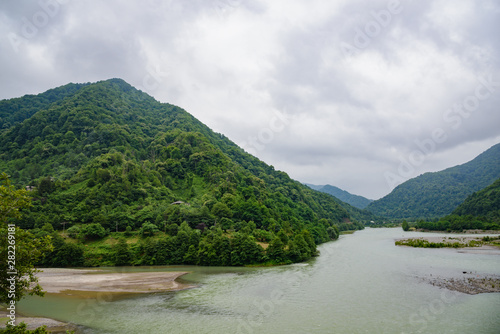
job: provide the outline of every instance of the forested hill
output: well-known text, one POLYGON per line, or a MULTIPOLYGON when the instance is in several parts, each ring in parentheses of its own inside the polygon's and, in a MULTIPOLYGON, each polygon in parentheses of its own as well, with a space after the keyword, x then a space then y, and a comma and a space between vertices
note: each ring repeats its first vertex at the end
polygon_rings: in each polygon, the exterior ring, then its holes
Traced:
POLYGON ((88 84, 75 84, 71 83, 67 85, 49 90, 44 93, 36 95, 26 95, 23 97, 0 101, 0 131, 7 129, 29 118, 38 111, 48 108, 51 104, 56 103, 62 100, 66 97, 72 95, 81 88, 88 84))
POLYGON ((500 144, 497 144, 481 154, 471 161, 439 172, 424 174, 409 180, 398 186, 388 195, 371 203, 366 209, 378 215, 390 218, 421 218, 430 219, 444 216, 449 214, 471 194, 484 188, 493 183, 500 175, 500 144))
POLYGON ((500 230, 500 177, 494 183, 483 189, 467 197, 465 201, 458 206, 451 214, 441 218, 436 221, 419 221, 414 227, 425 230, 454 231, 461 231, 470 229, 479 230, 500 230))
POLYGON ((491 185, 471 195, 453 211, 453 214, 463 216, 471 215, 477 217, 483 217, 500 223, 500 177, 491 185))
POLYGON ((237 231, 249 224, 256 229, 274 234, 282 230, 291 235, 307 229, 312 234, 316 243, 330 240, 339 230, 360 228, 361 224, 353 224, 347 211, 328 195, 310 189, 245 152, 223 135, 215 133, 188 113, 176 106, 159 102, 120 79, 113 79, 96 83, 80 85, 70 84, 36 96, 0 101, 3 128, 0 137, 0 171, 6 171, 17 186, 32 186, 35 206, 25 213, 20 225, 25 228, 38 228, 49 222, 56 230, 71 226, 98 223, 106 229, 123 231, 128 227, 137 230, 145 223, 150 223, 164 231, 185 221, 192 227, 202 230, 214 226, 237 231))
POLYGON ((365 209, 373 200, 368 199, 362 196, 352 194, 346 191, 334 186, 330 185, 319 185, 305 184, 315 190, 330 194, 331 195, 346 203, 359 209, 365 209))

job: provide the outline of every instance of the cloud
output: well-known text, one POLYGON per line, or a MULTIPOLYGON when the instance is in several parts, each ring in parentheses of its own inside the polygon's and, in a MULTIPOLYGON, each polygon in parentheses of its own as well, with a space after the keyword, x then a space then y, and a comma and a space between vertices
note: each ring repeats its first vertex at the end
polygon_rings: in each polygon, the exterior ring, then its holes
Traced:
POLYGON ((499 30, 500 5, 494 1, 451 0, 429 1, 320 1, 281 0, 269 2, 257 0, 164 1, 154 0, 140 2, 47 0, 24 2, 6 0, 0 11, 0 31, 4 37, 0 42, 2 79, 0 83, 0 98, 9 98, 42 91, 70 82, 85 82, 120 77, 161 101, 179 105, 216 131, 223 133, 250 152, 301 181, 319 184, 329 183, 368 197, 377 198, 389 192, 394 185, 387 182, 387 172, 396 173, 401 159, 409 159, 422 142, 433 140, 433 134, 442 130, 446 139, 440 140, 406 178, 466 162, 500 140, 498 103, 500 98, 499 30), (490 82, 490 91, 481 88, 485 80, 490 82), (468 102, 470 111, 462 109, 468 102))

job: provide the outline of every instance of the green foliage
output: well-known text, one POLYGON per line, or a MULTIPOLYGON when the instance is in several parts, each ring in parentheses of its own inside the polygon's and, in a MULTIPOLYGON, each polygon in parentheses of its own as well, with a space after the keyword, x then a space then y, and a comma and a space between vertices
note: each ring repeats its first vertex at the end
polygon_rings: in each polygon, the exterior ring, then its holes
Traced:
POLYGON ((445 231, 453 231, 460 232, 464 230, 472 229, 485 230, 500 230, 500 223, 496 221, 492 221, 484 218, 471 216, 472 215, 461 216, 451 214, 436 221, 427 222, 425 221, 421 221, 417 222, 416 227, 418 229, 430 230, 445 231))
POLYGON ((454 248, 475 247, 479 247, 483 244, 481 241, 471 240, 467 242, 453 241, 455 242, 431 242, 427 240, 423 239, 407 239, 405 240, 399 240, 395 242, 395 245, 402 246, 407 246, 419 248, 454 248))
POLYGON ((471 194, 488 186, 500 177, 500 144, 497 144, 467 163, 434 173, 426 173, 403 183, 395 188, 390 194, 370 204, 366 209, 376 214, 389 218, 416 218, 424 218, 428 220, 448 215, 471 194))
POLYGON ((29 208, 31 205, 31 199, 28 195, 28 193, 25 189, 21 189, 17 190, 15 188, 11 183, 9 176, 5 173, 0 173, 0 224, 5 224, 11 219, 18 219, 22 216, 20 210, 29 208))
POLYGON ((402 224, 402 229, 405 231, 409 231, 409 225, 407 221, 405 219, 402 224))
MULTIPOLYGON (((48 223, 57 230, 69 223, 68 235, 73 238, 78 235, 85 240, 84 265, 103 265, 117 262, 109 245, 92 246, 95 240, 103 240, 112 231, 125 231, 130 237, 134 230, 145 236, 152 236, 131 247, 132 264, 218 264, 255 263, 268 260, 256 242, 270 242, 281 229, 293 241, 296 235, 307 229, 316 244, 339 237, 335 231, 363 228, 361 224, 350 220, 351 209, 346 209, 332 196, 314 191, 291 179, 286 173, 278 171, 245 152, 224 136, 214 132, 183 110, 173 105, 160 103, 119 79, 113 79, 92 84, 76 86, 70 85, 30 98, 16 99, 16 122, 4 123, 4 130, 0 132, 0 169, 9 172, 17 186, 34 186, 32 207, 24 209, 25 215, 12 217, 24 228, 36 230, 41 236, 43 231, 37 229, 48 223), (185 235, 180 233, 183 222, 190 228, 188 243, 182 244, 185 235), (230 233, 221 235, 211 230, 214 226, 230 233), (233 229, 246 236, 231 235, 233 229)), ((62 255, 80 251, 60 242, 57 247, 62 255)), ((315 255, 315 251, 303 251, 297 260, 315 255)), ((0 104, 11 110, 13 99, 0 104)), ((290 241, 286 239, 284 250, 290 241)))
POLYGON ((84 239, 91 240, 101 239, 108 235, 110 233, 99 223, 94 223, 86 225, 85 225, 81 227, 80 234, 84 239))
POLYGON ((65 240, 56 232, 51 233, 53 248, 51 252, 46 253, 42 260, 38 264, 39 266, 46 267, 61 267, 84 266, 84 249, 83 245, 79 244, 65 242, 65 240))
POLYGON ((49 333, 46 328, 46 326, 42 326, 32 330, 27 329, 27 324, 23 322, 19 324, 14 326, 10 324, 7 324, 6 328, 2 329, 0 329, 0 333, 11 334, 47 334, 49 333))
POLYGON ((499 178, 489 186, 471 195, 453 211, 453 214, 462 216, 471 215, 477 217, 482 217, 486 220, 495 221, 500 223, 500 178, 499 178))
POLYGON ((144 222, 146 223, 143 223, 140 229, 140 235, 144 237, 147 236, 152 236, 157 232, 159 231, 158 227, 154 224, 148 222, 144 222))
POLYGON ((113 248, 114 253, 115 251, 115 266, 126 266, 131 264, 132 258, 132 253, 131 253, 128 245, 125 239, 121 238, 120 238, 117 243, 113 248))
POLYGON ((76 225, 74 226, 69 227, 66 231, 69 237, 73 238, 77 238, 80 234, 81 230, 81 227, 76 225))
POLYGON ((417 228, 427 230, 454 231, 461 231, 470 229, 491 230, 500 230, 500 178, 491 185, 471 195, 450 214, 436 221, 419 221, 416 226, 417 228))
POLYGON ((232 212, 226 204, 221 202, 217 202, 212 208, 211 213, 218 218, 231 218, 232 216, 232 212))
POLYGON ((25 190, 17 190, 11 185, 10 180, 6 174, 2 173, 0 177, 0 257, 0 297, 0 303, 7 303, 11 301, 19 301, 27 292, 31 295, 43 295, 43 293, 37 279, 36 274, 35 264, 44 254, 52 249, 50 237, 46 236, 41 236, 37 238, 29 232, 23 230, 13 224, 7 224, 8 220, 21 218, 21 210, 29 208, 31 202, 25 190))
POLYGON ((127 226, 125 230, 125 236, 131 236, 132 234, 132 228, 131 226, 127 226))
POLYGON ((36 238, 29 232, 16 227, 0 226, 0 258, 4 260, 0 262, 0 303, 6 303, 11 300, 19 301, 26 293, 33 295, 43 295, 41 287, 37 282, 35 265, 42 256, 52 250, 51 242, 49 237, 36 238), (8 260, 10 242, 9 235, 15 235, 15 269, 17 273, 15 276, 15 299, 8 298, 11 283, 6 279, 13 277, 7 272, 12 272, 8 260))

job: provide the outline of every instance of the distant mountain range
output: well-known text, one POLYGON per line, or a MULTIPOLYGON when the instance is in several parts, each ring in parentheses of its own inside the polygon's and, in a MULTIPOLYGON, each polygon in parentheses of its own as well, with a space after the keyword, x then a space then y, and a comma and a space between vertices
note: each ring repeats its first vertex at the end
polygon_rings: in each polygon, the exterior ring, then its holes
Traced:
POLYGON ((378 215, 392 219, 403 219, 422 218, 429 219, 441 217, 449 214, 470 195, 488 186, 500 177, 500 145, 498 143, 469 162, 437 172, 423 174, 407 181, 398 186, 389 194, 384 197, 369 204, 366 209, 378 215))
POLYGON ((329 194, 341 200, 342 201, 360 209, 365 209, 373 200, 366 198, 362 196, 352 194, 335 186, 329 185, 330 184, 324 185, 315 185, 306 183, 307 186, 315 190, 329 194))

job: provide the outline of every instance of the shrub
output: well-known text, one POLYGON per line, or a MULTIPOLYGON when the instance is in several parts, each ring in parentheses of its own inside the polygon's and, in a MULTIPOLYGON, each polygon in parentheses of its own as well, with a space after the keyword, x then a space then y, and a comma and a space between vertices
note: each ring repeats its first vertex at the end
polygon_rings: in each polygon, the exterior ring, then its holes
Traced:
POLYGON ((144 237, 145 236, 151 236, 155 234, 155 233, 159 231, 158 227, 154 224, 147 222, 146 222, 142 224, 140 231, 140 235, 144 237))
POLYGON ((75 225, 76 226, 72 226, 67 229, 67 233, 69 237, 73 238, 77 238, 81 231, 81 229, 80 227, 75 225))
POLYGON ((83 237, 84 238, 90 240, 102 239, 103 238, 109 234, 109 233, 110 232, 103 228, 101 224, 97 223, 93 223, 91 224, 85 225, 81 228, 81 232, 80 232, 83 237))

